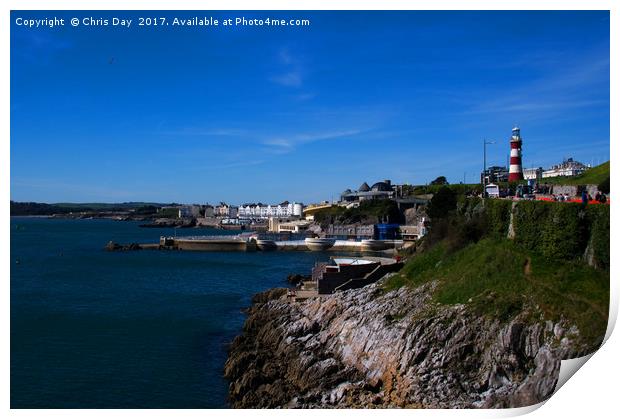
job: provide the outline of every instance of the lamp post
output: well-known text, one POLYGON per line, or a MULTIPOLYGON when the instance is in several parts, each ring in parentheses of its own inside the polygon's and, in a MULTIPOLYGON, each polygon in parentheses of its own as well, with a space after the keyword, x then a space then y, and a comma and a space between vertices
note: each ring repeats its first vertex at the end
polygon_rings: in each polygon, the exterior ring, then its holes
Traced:
POLYGON ((483 174, 482 178, 483 194, 483 198, 486 198, 486 174, 487 170, 486 161, 486 146, 489 144, 495 144, 495 141, 491 141, 483 140, 483 174))

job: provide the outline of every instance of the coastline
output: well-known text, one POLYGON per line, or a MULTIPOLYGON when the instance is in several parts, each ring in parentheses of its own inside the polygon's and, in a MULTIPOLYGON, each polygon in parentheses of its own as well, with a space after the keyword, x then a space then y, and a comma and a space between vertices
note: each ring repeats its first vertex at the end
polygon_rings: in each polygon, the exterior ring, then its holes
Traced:
POLYGON ((272 289, 254 296, 242 334, 232 342, 224 374, 230 380, 229 395, 231 406, 237 408, 367 408, 371 407, 442 408, 500 408, 528 406, 543 401, 552 394, 559 375, 560 361, 590 353, 598 347, 579 343, 579 329, 563 320, 555 321, 540 317, 536 307, 530 307, 505 320, 477 316, 467 305, 442 306, 431 301, 434 282, 411 290, 405 287, 385 293, 380 282, 365 287, 293 304, 286 299, 285 289, 272 289))

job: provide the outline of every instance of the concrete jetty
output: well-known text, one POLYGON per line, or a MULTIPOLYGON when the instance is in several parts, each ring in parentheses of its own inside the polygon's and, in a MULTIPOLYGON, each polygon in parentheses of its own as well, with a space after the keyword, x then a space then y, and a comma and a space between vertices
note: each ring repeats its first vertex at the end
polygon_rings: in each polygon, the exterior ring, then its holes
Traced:
MULTIPOLYGON (((268 241, 268 247, 265 240, 260 240, 254 233, 245 233, 237 235, 167 237, 161 236, 159 243, 121 245, 111 242, 106 246, 107 250, 132 250, 149 249, 172 250, 227 252, 280 251, 316 251, 317 249, 309 248, 305 240, 268 241)), ((368 247, 367 243, 351 240, 335 240, 333 246, 320 251, 335 252, 378 253, 392 253, 403 247, 403 240, 385 240, 380 251, 368 247)))
POLYGON ((246 233, 237 235, 227 236, 223 235, 211 236, 197 236, 175 237, 160 237, 160 248, 170 248, 178 250, 203 251, 253 251, 257 250, 256 239, 252 236, 246 233))

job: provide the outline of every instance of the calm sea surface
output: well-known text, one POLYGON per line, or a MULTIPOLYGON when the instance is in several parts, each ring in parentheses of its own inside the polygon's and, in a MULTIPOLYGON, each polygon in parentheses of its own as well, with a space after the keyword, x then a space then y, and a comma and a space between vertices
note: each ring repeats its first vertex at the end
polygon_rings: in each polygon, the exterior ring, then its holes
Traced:
MULTIPOLYGON (((253 294, 272 287, 286 285, 286 275, 290 273, 308 273, 316 260, 327 260, 327 254, 314 252, 226 253, 159 251, 108 252, 102 249, 110 239, 120 243, 141 242, 157 242, 160 235, 173 235, 173 229, 147 229, 138 227, 137 223, 106 220, 54 220, 39 218, 11 218, 11 408, 226 408, 227 382, 222 376, 227 345, 241 330, 245 317, 241 310, 249 305, 253 294)), ((216 230, 178 229, 178 235, 227 234, 216 230)))

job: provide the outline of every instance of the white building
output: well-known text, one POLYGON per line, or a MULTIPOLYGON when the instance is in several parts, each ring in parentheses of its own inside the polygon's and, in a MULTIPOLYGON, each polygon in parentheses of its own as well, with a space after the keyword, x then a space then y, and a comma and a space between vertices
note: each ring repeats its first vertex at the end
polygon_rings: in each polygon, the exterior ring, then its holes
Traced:
POLYGON ((287 201, 283 203, 276 205, 250 204, 240 205, 238 213, 238 217, 249 218, 260 218, 281 217, 302 216, 303 205, 298 203, 290 203, 287 201))
POLYGON ((293 233, 298 233, 305 232, 311 224, 309 221, 301 220, 294 221, 286 222, 278 224, 278 233, 288 232, 293 233))
POLYGON ((426 228, 424 225, 424 218, 422 218, 422 221, 416 225, 400 225, 400 233, 403 240, 408 241, 413 241, 417 240, 426 235, 426 228))
POLYGON ((591 167, 589 166, 573 160, 573 158, 570 158, 557 165, 552 166, 551 169, 547 170, 542 173, 542 177, 545 178, 563 176, 573 176, 580 175, 591 167))
POLYGON ((543 177, 541 176, 543 175, 543 171, 542 167, 538 167, 540 168, 529 168, 523 169, 523 176, 525 180, 538 180, 543 177))

